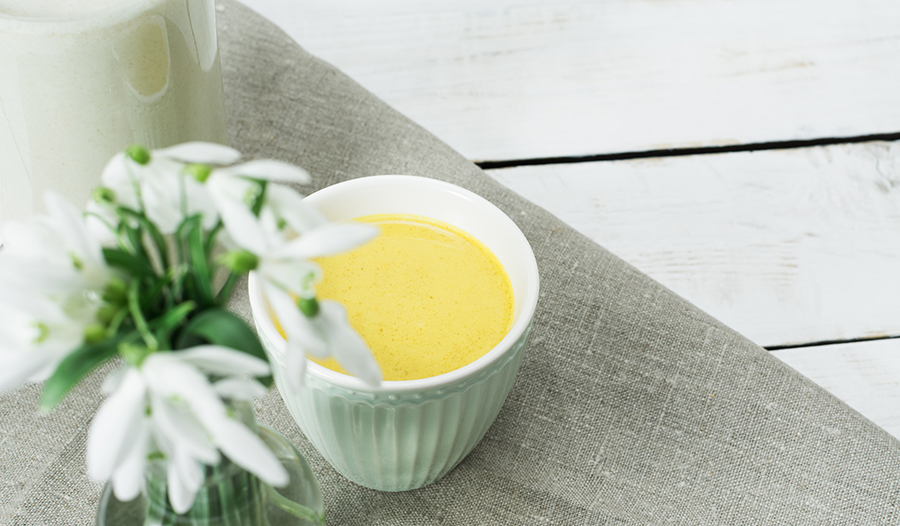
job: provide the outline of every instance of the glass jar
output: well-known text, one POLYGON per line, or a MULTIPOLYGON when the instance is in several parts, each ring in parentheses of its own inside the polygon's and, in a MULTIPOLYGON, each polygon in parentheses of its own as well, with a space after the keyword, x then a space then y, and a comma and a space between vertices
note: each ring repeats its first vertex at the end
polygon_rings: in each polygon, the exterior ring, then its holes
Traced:
POLYGON ((226 143, 223 91, 216 33, 214 0, 0 0, 0 199, 0 221, 25 218, 43 210, 43 195, 46 190, 56 190, 81 207, 87 202, 108 159, 134 142, 154 149, 192 140, 226 143))

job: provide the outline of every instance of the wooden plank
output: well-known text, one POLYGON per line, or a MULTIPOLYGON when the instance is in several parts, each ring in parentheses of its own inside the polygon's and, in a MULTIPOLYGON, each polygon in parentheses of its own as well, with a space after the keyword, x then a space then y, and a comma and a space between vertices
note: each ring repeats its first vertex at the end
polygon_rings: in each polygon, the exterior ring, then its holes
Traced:
POLYGON ((522 167, 488 171, 496 180, 552 212, 567 223, 761 345, 772 346, 829 340, 843 340, 900 334, 900 143, 873 142, 838 146, 608 162, 522 167))
POLYGON ((792 349, 776 351, 774 355, 836 396, 894 436, 900 439, 900 339, 792 349))
POLYGON ((243 0, 282 27, 306 49, 332 63, 469 158, 479 160, 519 159, 900 132, 900 3, 895 0, 566 0, 457 0, 450 2, 336 0, 328 2, 269 0, 243 0))

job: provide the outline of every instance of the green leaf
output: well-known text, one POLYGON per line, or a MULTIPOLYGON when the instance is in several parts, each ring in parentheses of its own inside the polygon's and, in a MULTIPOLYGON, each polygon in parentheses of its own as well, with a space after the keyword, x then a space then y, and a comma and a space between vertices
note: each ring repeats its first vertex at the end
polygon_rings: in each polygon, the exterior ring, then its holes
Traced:
POLYGON ((229 275, 225 283, 218 293, 216 297, 216 302, 219 304, 225 304, 230 297, 233 290, 234 286, 241 275, 233 272, 229 274, 229 275))
POLYGON ((139 222, 141 226, 148 233, 155 244, 163 267, 167 267, 170 264, 167 244, 164 237, 153 222, 151 221, 143 214, 128 208, 120 207, 119 212, 123 217, 131 217, 139 222))
POLYGON ((265 198, 268 184, 267 180, 251 178, 253 180, 259 185, 258 193, 253 200, 251 210, 254 216, 258 217, 265 202, 265 198))
POLYGON ((201 215, 197 214, 184 220, 176 232, 179 259, 185 262, 188 279, 183 282, 183 286, 186 297, 197 301, 201 308, 205 308, 213 306, 215 302, 211 284, 211 273, 203 239, 201 215))
POLYGON ((188 233, 188 247, 190 258, 190 265, 194 275, 196 289, 202 306, 210 306, 214 304, 214 297, 211 285, 211 274, 203 241, 200 221, 200 217, 196 216, 195 224, 188 233))
POLYGON ((150 326, 154 329, 158 342, 168 348, 169 337, 196 307, 195 302, 189 301, 181 304, 168 310, 160 317, 152 321, 150 326))
POLYGON ((122 337, 114 337, 95 344, 85 344, 71 352, 57 367, 55 371, 44 385, 41 402, 41 408, 46 411, 52 410, 81 379, 94 369, 117 354, 117 346, 122 337))
MULTIPOLYGON (((212 308, 204 311, 194 317, 180 334, 176 348, 184 348, 206 342, 234 349, 256 357, 269 363, 266 354, 256 334, 243 320, 232 313, 220 308, 212 308)), ((271 376, 260 379, 267 387, 271 385, 271 376)))
POLYGON ((133 228, 123 217, 123 220, 119 222, 118 228, 120 239, 120 244, 124 250, 128 250, 135 255, 147 260, 149 259, 144 248, 140 228, 133 228), (129 243, 126 245, 121 242, 123 234, 129 243))
POLYGON ((216 246, 216 242, 218 235, 223 228, 225 224, 220 219, 209 233, 208 233, 207 237, 205 251, 206 249, 207 258, 211 256, 216 246))
POLYGON ((110 266, 122 269, 129 274, 137 277, 150 276, 155 276, 155 272, 148 260, 129 253, 121 249, 115 248, 103 248, 103 254, 106 261, 110 266))

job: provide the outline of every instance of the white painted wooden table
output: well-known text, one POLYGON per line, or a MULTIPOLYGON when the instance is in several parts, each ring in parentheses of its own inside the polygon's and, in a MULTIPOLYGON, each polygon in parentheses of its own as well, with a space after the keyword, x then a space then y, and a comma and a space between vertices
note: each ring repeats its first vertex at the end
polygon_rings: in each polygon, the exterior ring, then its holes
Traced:
POLYGON ((492 177, 559 216, 564 221, 763 346, 900 438, 900 338, 900 266, 900 49, 900 2, 889 0, 450 0, 435 3, 412 0, 243 0, 248 5, 275 22, 307 50, 333 64, 487 170, 492 177))

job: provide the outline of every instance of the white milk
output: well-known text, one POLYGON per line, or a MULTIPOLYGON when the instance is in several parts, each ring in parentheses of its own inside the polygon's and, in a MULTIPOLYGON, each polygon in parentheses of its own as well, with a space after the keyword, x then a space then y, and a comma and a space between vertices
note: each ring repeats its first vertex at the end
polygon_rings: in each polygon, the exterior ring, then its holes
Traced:
POLYGON ((82 206, 89 198, 91 189, 99 184, 101 169, 113 154, 136 142, 154 149, 191 140, 226 142, 221 74, 215 29, 214 0, 0 0, 0 221, 22 218, 43 210, 43 194, 48 188, 62 192, 71 202, 82 206))

